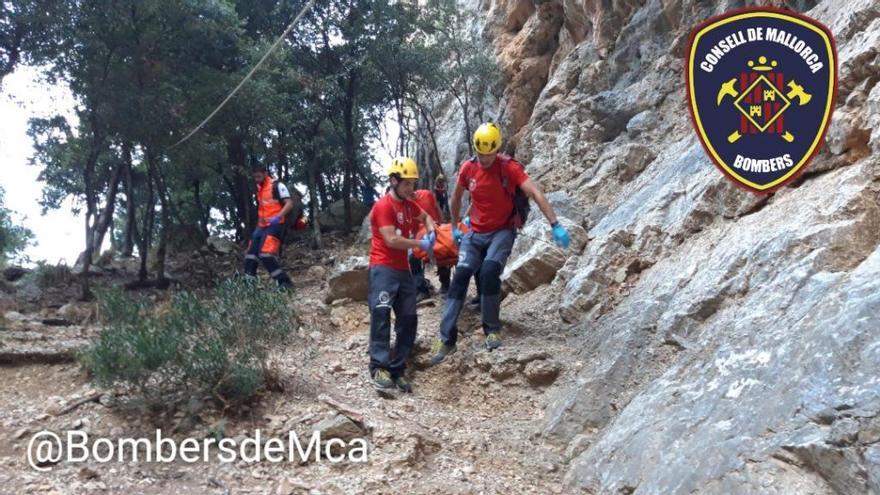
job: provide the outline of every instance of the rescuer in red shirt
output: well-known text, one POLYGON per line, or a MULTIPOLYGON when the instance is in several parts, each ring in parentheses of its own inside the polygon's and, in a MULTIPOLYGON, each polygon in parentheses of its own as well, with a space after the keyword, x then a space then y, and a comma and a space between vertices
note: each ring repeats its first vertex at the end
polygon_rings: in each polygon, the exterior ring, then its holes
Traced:
POLYGON ((453 235, 460 240, 459 257, 449 291, 441 322, 440 339, 435 343, 432 363, 437 364, 456 351, 457 321, 463 305, 469 280, 474 273, 479 273, 481 296, 481 314, 486 346, 490 351, 500 347, 500 277, 516 237, 516 231, 524 221, 524 214, 516 208, 518 195, 534 200, 551 225, 554 240, 559 247, 567 249, 571 242, 568 232, 557 220, 555 212, 540 190, 525 172, 523 166, 508 156, 497 153, 503 144, 501 130, 493 123, 483 123, 473 135, 473 147, 478 155, 461 165, 451 200, 452 225, 457 226, 460 219, 462 197, 465 191, 469 191, 471 204, 470 216, 471 232, 463 236, 458 228, 454 227, 453 235))
POLYGON ((372 235, 370 252, 368 302, 370 311, 369 370, 374 387, 381 390, 397 388, 404 392, 411 392, 412 388, 404 374, 408 358, 414 345, 417 329, 416 288, 408 261, 408 251, 417 247, 427 252, 432 251, 436 236, 432 219, 411 199, 418 179, 418 169, 415 161, 407 157, 394 158, 388 170, 390 189, 388 193, 374 204, 370 216, 372 235), (395 313, 395 347, 390 349, 391 310, 395 313), (427 234, 418 242, 414 239, 422 222, 426 227, 427 234))

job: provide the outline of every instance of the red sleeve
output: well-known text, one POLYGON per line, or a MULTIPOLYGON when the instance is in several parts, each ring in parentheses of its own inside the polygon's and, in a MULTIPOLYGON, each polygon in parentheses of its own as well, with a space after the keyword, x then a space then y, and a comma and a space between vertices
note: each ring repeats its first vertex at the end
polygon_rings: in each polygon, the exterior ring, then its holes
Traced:
POLYGON ((511 160, 508 165, 508 174, 512 183, 516 186, 520 186, 529 179, 528 175, 525 171, 524 167, 518 162, 511 160))
POLYGON ((468 182, 467 175, 469 175, 469 161, 462 162, 459 172, 457 182, 458 185, 466 189, 468 186, 468 182))
POLYGON ((429 200, 430 208, 426 212, 432 219, 436 223, 440 223, 440 215, 439 206, 435 197, 433 193, 429 193, 429 200))
POLYGON ((372 216, 373 221, 375 222, 378 228, 389 226, 396 226, 396 224, 394 212, 389 203, 385 201, 381 201, 376 203, 373 209, 372 216))

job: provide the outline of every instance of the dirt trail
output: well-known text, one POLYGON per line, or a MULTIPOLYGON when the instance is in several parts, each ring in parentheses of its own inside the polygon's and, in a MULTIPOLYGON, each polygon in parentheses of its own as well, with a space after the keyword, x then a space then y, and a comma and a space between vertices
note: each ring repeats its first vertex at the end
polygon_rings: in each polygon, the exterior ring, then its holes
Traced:
POLYGON ((223 418, 216 412, 200 412, 188 434, 170 434, 173 425, 184 424, 183 415, 147 422, 136 414, 123 412, 106 397, 87 403, 66 414, 54 417, 62 405, 96 392, 77 364, 8 366, 0 368, 0 493, 300 493, 561 493, 562 452, 536 436, 545 407, 555 388, 572 379, 579 365, 571 334, 540 318, 550 312, 539 288, 529 299, 507 300, 501 313, 505 324, 504 347, 491 353, 483 349, 478 314, 465 310, 459 325, 462 330, 458 352, 445 363, 431 368, 429 350, 438 330, 442 300, 419 307, 419 333, 410 376, 415 393, 382 398, 370 386, 366 370, 369 318, 365 303, 323 304, 324 278, 304 268, 293 273, 297 292, 295 303, 301 316, 300 339, 295 338, 277 358, 285 391, 269 394, 252 409, 244 408, 237 417, 223 418), (286 463, 182 463, 60 463, 44 474, 30 469, 26 459, 27 444, 32 434, 45 429, 58 432, 82 428, 93 438, 151 437, 159 427, 165 436, 202 438, 217 430, 239 440, 260 428, 263 436, 286 438, 290 430, 307 439, 317 424, 340 413, 361 423, 370 447, 367 463, 310 462, 304 465, 286 463), (315 343, 307 360, 297 345, 309 340, 315 343))

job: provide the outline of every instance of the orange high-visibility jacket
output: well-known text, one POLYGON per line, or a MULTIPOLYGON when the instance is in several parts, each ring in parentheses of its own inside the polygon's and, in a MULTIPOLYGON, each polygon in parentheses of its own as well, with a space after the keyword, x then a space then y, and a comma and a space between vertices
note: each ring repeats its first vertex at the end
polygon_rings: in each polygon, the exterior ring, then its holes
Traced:
MULTIPOLYGON (((284 206, 284 202, 280 197, 276 197, 275 180, 267 175, 262 184, 258 185, 256 193, 258 208, 258 226, 262 228, 268 226, 271 218, 280 214, 284 206)), ((284 223, 286 219, 282 218, 280 223, 284 223)))

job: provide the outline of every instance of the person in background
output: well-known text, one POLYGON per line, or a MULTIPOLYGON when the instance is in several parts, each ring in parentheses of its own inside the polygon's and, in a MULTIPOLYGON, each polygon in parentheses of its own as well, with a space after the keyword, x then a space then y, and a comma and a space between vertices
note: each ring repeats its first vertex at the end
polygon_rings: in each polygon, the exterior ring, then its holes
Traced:
MULTIPOLYGON (((435 195, 432 191, 424 189, 416 190, 413 194, 413 200, 432 220, 435 225, 441 223, 441 216, 435 195)), ((410 268, 415 280, 418 293, 417 299, 420 301, 431 296, 429 287, 425 277, 425 272, 423 263, 419 258, 410 253, 410 268)), ((440 293, 445 295, 448 291, 451 275, 451 267, 438 267, 438 274, 440 281, 440 293)))
POLYGON ((448 201, 448 195, 445 175, 439 174, 435 180, 433 192, 441 213, 443 221, 450 219, 450 213, 448 201))
POLYGON ((260 261, 267 271, 280 287, 284 289, 292 289, 292 281, 280 265, 279 257, 285 233, 287 217, 294 208, 294 204, 289 191, 285 185, 269 176, 264 166, 257 166, 253 171, 253 176, 256 186, 256 195, 258 210, 258 223, 246 250, 244 266, 246 276, 255 278, 260 261))

